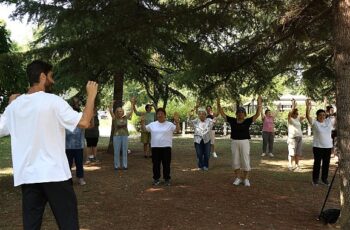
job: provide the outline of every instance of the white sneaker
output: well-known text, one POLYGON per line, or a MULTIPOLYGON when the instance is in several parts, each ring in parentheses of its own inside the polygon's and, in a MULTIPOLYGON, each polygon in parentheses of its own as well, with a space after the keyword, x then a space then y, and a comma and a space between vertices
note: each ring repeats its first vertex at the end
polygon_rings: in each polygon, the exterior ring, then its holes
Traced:
POLYGON ((216 158, 218 157, 216 153, 217 152, 213 152, 212 155, 215 159, 216 158))
POLYGON ((261 155, 262 157, 267 155, 265 154, 267 153, 262 153, 261 155))
POLYGON ((84 179, 83 178, 79 178, 78 183, 81 185, 85 185, 86 183, 84 179))
POLYGON ((273 153, 269 153, 269 157, 274 157, 274 154, 273 153))
POLYGON ((236 178, 234 182, 233 181, 233 185, 237 185, 235 186, 241 185, 239 184, 243 181, 239 178, 236 178))
POLYGON ((250 184, 250 183, 248 179, 245 179, 244 182, 244 186, 248 186, 249 188, 250 184))

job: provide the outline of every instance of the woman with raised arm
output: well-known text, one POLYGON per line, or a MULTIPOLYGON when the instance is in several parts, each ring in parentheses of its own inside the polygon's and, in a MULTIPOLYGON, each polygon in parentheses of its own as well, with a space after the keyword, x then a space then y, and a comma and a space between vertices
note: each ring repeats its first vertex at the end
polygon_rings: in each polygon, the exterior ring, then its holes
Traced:
POLYGON ((296 107, 296 103, 295 99, 292 99, 292 108, 290 112, 288 114, 288 137, 287 141, 288 147, 288 168, 290 171, 294 170, 298 170, 300 169, 299 162, 302 155, 302 134, 301 123, 304 119, 304 117, 299 116, 298 110, 296 107), (295 163, 295 167, 293 167, 293 159, 295 163))
POLYGON ((163 169, 163 176, 165 185, 170 186, 170 181, 171 177, 170 174, 171 154, 173 134, 174 132, 178 132, 180 130, 179 121, 179 117, 177 116, 174 117, 174 124, 166 120, 166 111, 162 108, 157 108, 156 113, 157 121, 152 122, 145 126, 145 117, 142 115, 141 120, 142 129, 151 133, 151 149, 152 153, 153 173, 153 185, 160 185, 160 175, 161 177, 160 169, 162 163, 163 169))
MULTIPOLYGON (((128 138, 129 134, 127 124, 128 126, 128 119, 130 119, 132 115, 133 111, 133 109, 127 114, 125 115, 122 107, 117 107, 115 111, 113 111, 113 105, 115 102, 114 100, 109 109, 112 119, 113 124, 114 122, 114 134, 113 138, 114 154, 114 166, 115 170, 119 170, 121 168, 120 159, 120 151, 122 151, 122 167, 123 171, 128 169, 127 158, 128 142, 128 138)), ((132 98, 131 103, 132 109, 135 103, 135 98, 132 98)))
POLYGON ((309 123, 312 127, 314 139, 313 137, 313 150, 314 160, 312 176, 312 183, 314 186, 318 186, 319 177, 321 166, 322 161, 322 168, 321 183, 329 187, 328 176, 329 166, 331 153, 333 145, 331 136, 333 127, 332 122, 330 118, 326 118, 326 111, 322 109, 317 110, 316 115, 316 120, 313 120, 310 116, 311 106, 311 102, 308 98, 306 101, 306 117, 309 123))
POLYGON ((275 115, 273 114, 272 113, 270 109, 266 109, 264 115, 262 111, 261 110, 261 114, 263 123, 262 135, 263 143, 263 150, 261 156, 266 156, 267 153, 270 157, 274 157, 273 152, 274 137, 275 135, 274 125, 275 115))
POLYGON ((220 99, 217 99, 217 105, 218 111, 226 121, 230 124, 231 130, 231 138, 232 164, 235 174, 235 179, 233 185, 239 186, 242 182, 246 186, 250 186, 250 182, 248 178, 249 174, 249 171, 251 171, 250 160, 250 146, 249 139, 251 139, 249 132, 250 125, 259 117, 262 109, 262 100, 261 96, 258 96, 258 107, 255 115, 246 119, 247 114, 243 107, 238 107, 236 113, 236 118, 231 117, 226 115, 221 107, 220 103, 220 99))
POLYGON ((197 114, 198 112, 198 118, 193 119, 193 116, 194 110, 191 110, 191 112, 189 116, 188 121, 194 128, 194 144, 196 152, 198 168, 204 171, 208 171, 209 165, 210 152, 211 142, 211 132, 213 125, 214 124, 212 119, 211 118, 207 118, 207 113, 205 109, 201 108, 199 108, 197 114))

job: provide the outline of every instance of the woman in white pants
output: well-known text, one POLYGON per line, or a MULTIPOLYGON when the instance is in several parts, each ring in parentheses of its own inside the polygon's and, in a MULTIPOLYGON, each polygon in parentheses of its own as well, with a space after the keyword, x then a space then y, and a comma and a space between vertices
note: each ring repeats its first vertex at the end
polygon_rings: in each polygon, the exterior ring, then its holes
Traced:
POLYGON ((249 172, 251 170, 250 163, 250 146, 249 139, 251 139, 249 132, 250 125, 258 118, 261 112, 262 108, 262 99, 260 95, 258 98, 258 107, 255 115, 249 118, 246 118, 246 110, 242 107, 238 107, 236 113, 236 118, 231 117, 226 115, 221 107, 220 103, 220 99, 217 100, 217 107, 219 112, 223 117, 231 126, 231 136, 232 142, 231 146, 232 156, 232 164, 235 174, 235 179, 233 183, 234 185, 238 185, 242 183, 246 186, 250 186, 250 182, 248 178, 249 172))

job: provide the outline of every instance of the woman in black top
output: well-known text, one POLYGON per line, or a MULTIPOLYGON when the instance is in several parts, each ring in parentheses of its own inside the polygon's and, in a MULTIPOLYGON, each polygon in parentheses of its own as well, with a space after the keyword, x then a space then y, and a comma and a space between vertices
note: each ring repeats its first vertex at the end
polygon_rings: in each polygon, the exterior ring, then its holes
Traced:
POLYGON ((246 186, 251 186, 248 177, 249 171, 251 170, 250 163, 250 145, 249 141, 250 137, 249 130, 250 126, 259 116, 261 112, 262 108, 262 99, 260 95, 258 98, 258 107, 255 115, 249 118, 246 118, 246 110, 242 107, 238 107, 236 113, 236 118, 231 117, 226 115, 221 107, 220 103, 220 99, 217 100, 217 107, 219 112, 223 117, 231 126, 231 135, 232 143, 231 141, 232 161, 232 166, 234 170, 236 178, 233 184, 238 185, 242 183, 246 186), (243 175, 241 175, 241 170, 242 172, 243 175))

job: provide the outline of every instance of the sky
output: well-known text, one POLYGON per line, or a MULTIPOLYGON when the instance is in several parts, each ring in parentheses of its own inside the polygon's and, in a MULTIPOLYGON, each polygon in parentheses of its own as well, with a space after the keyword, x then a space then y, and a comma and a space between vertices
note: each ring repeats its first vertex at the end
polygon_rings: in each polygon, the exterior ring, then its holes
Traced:
POLYGON ((24 45, 31 41, 33 37, 32 34, 32 28, 34 28, 34 26, 30 24, 27 24, 26 19, 23 20, 23 22, 16 20, 15 21, 9 18, 10 15, 14 10, 15 9, 14 5, 9 6, 1 4, 0 5, 0 19, 4 20, 6 23, 6 27, 11 33, 11 40, 18 43, 20 45, 24 45))

